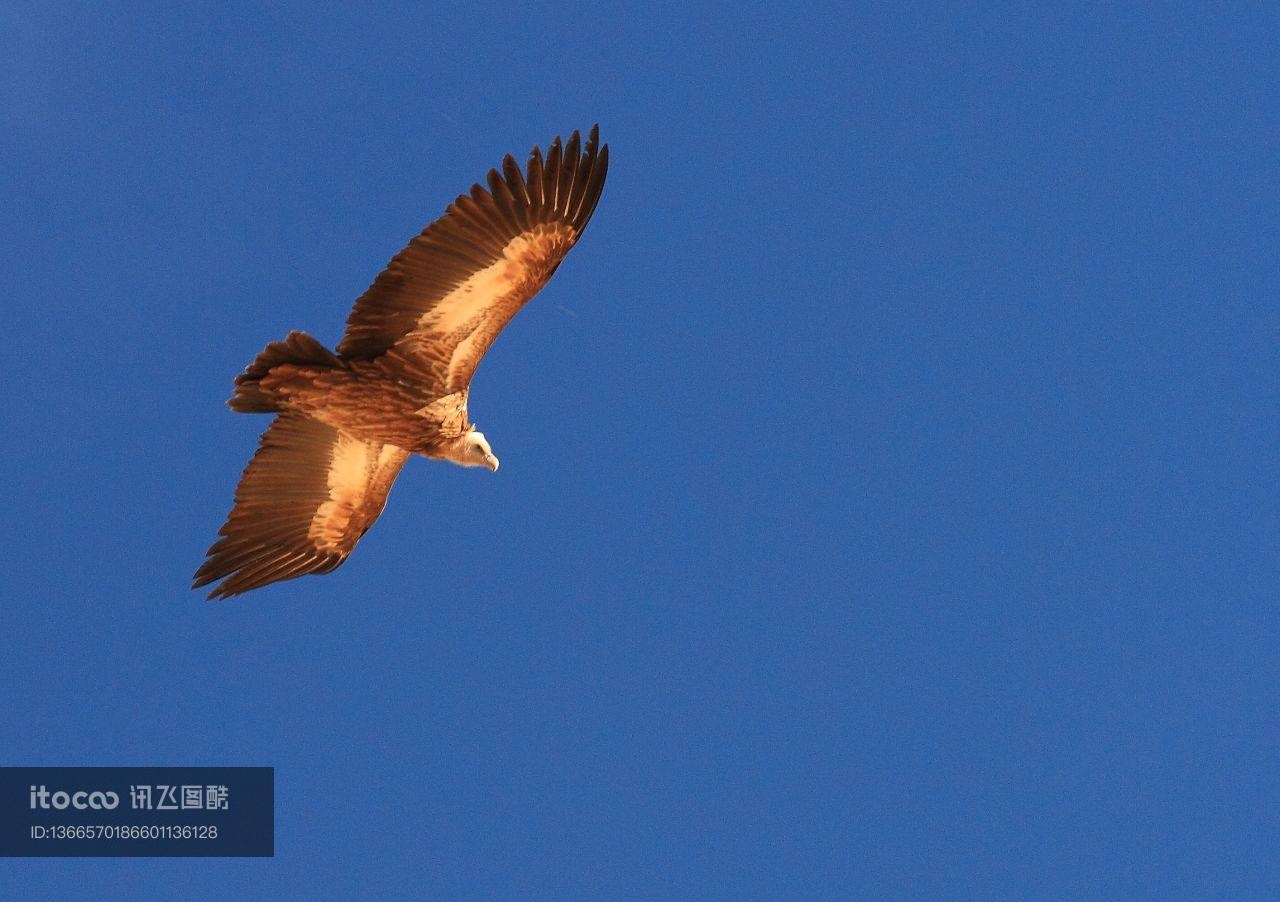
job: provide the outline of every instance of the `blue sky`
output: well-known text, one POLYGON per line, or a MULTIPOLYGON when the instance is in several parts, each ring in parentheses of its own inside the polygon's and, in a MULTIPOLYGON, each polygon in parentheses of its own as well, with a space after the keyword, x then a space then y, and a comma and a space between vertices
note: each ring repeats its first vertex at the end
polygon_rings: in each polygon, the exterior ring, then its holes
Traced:
POLYGON ((18 898, 691 897, 1273 898, 1280 891, 1276 445, 1280 28, 1273 10, 1198 6, 849 4, 664 4, 627 10, 596 5, 210 6, 38 4, 0 12, 0 294, 5 301, 3 452, 8 471, 0 579, 0 747, 6 764, 274 765, 278 854, 271 860, 1 860, 0 888, 18 898), (411 460, 377 524, 344 567, 213 606, 187 588, 266 420, 226 410, 231 380, 265 344, 298 327, 334 344, 352 302, 403 243, 502 157, 598 121, 611 150, 610 179, 589 230, 549 286, 499 339, 473 382, 471 413, 504 462, 498 475, 411 460))

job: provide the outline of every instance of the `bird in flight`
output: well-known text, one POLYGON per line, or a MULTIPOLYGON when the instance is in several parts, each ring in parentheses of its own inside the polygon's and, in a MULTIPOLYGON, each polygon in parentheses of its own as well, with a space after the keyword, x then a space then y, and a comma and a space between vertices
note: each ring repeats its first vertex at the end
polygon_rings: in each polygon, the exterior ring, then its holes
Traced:
POLYGON ((208 598, 227 598, 279 581, 338 568, 380 514, 394 480, 411 454, 497 471, 499 462, 485 436, 468 421, 468 385, 482 357, 511 318, 544 286, 581 235, 600 197, 607 171, 608 147, 599 145, 597 125, 583 144, 576 130, 563 145, 557 136, 544 156, 535 146, 523 173, 509 154, 487 177, 488 189, 476 184, 395 256, 356 303, 335 352, 302 331, 268 345, 236 380, 229 406, 236 412, 276 414, 236 487, 234 506, 196 575, 193 589, 219 581, 208 598))

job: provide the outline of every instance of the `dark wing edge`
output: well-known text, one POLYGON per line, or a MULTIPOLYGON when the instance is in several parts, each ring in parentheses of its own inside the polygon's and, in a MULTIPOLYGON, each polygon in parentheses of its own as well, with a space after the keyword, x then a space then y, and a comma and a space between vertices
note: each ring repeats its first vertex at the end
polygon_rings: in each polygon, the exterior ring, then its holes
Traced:
POLYGON ((305 416, 288 412, 277 417, 262 436, 258 450, 245 469, 236 490, 234 507, 194 577, 193 589, 222 580, 207 597, 211 600, 228 598, 273 583, 305 575, 327 573, 340 565, 380 514, 391 486, 409 454, 399 449, 360 441, 305 416))
POLYGON ((503 159, 501 172, 492 168, 487 175, 488 189, 477 184, 450 204, 445 213, 400 251, 357 301, 347 321, 345 334, 336 351, 346 358, 373 357, 387 350, 416 326, 422 315, 467 279, 502 259, 504 249, 515 239, 539 226, 560 224, 568 227, 571 236, 556 259, 548 262, 546 275, 528 296, 540 289, 584 230, 600 198, 608 168, 608 145, 599 146, 599 124, 591 128, 584 147, 576 130, 563 145, 558 135, 552 142, 544 159, 538 146, 533 147, 523 174, 510 154, 503 159))

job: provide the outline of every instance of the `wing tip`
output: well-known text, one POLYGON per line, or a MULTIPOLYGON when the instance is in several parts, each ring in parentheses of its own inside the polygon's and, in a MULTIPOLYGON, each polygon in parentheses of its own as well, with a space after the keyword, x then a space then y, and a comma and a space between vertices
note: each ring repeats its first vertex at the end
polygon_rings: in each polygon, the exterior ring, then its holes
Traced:
POLYGON ((191 587, 193 591, 218 582, 206 597, 205 601, 223 601, 272 584, 312 574, 319 575, 330 573, 343 563, 349 555, 336 551, 302 550, 286 546, 273 546, 273 551, 233 562, 228 561, 220 555, 210 557, 195 573, 191 587))
POLYGON ((239 593, 228 590, 227 585, 235 571, 220 573, 216 571, 216 558, 210 557, 194 574, 191 589, 193 591, 206 587, 213 583, 217 583, 204 599, 207 601, 221 601, 239 593))
MULTIPOLYGON (((197 571, 193 578, 191 589, 193 591, 203 588, 221 579, 229 574, 218 575, 212 572, 205 572, 214 559, 210 559, 197 571)), ((215 586, 205 597, 205 601, 222 601, 237 593, 228 591, 226 585, 229 579, 223 579, 221 583, 215 586)))

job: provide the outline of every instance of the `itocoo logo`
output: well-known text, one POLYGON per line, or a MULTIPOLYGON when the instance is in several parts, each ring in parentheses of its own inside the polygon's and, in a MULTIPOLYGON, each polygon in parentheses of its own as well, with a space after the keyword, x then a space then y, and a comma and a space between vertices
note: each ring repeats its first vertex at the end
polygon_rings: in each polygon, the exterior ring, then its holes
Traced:
POLYGON ((119 797, 117 793, 96 791, 90 792, 79 791, 72 793, 57 791, 50 793, 44 785, 37 787, 33 785, 30 788, 30 808, 66 810, 68 807, 81 810, 90 809, 115 809, 119 804, 119 797))

